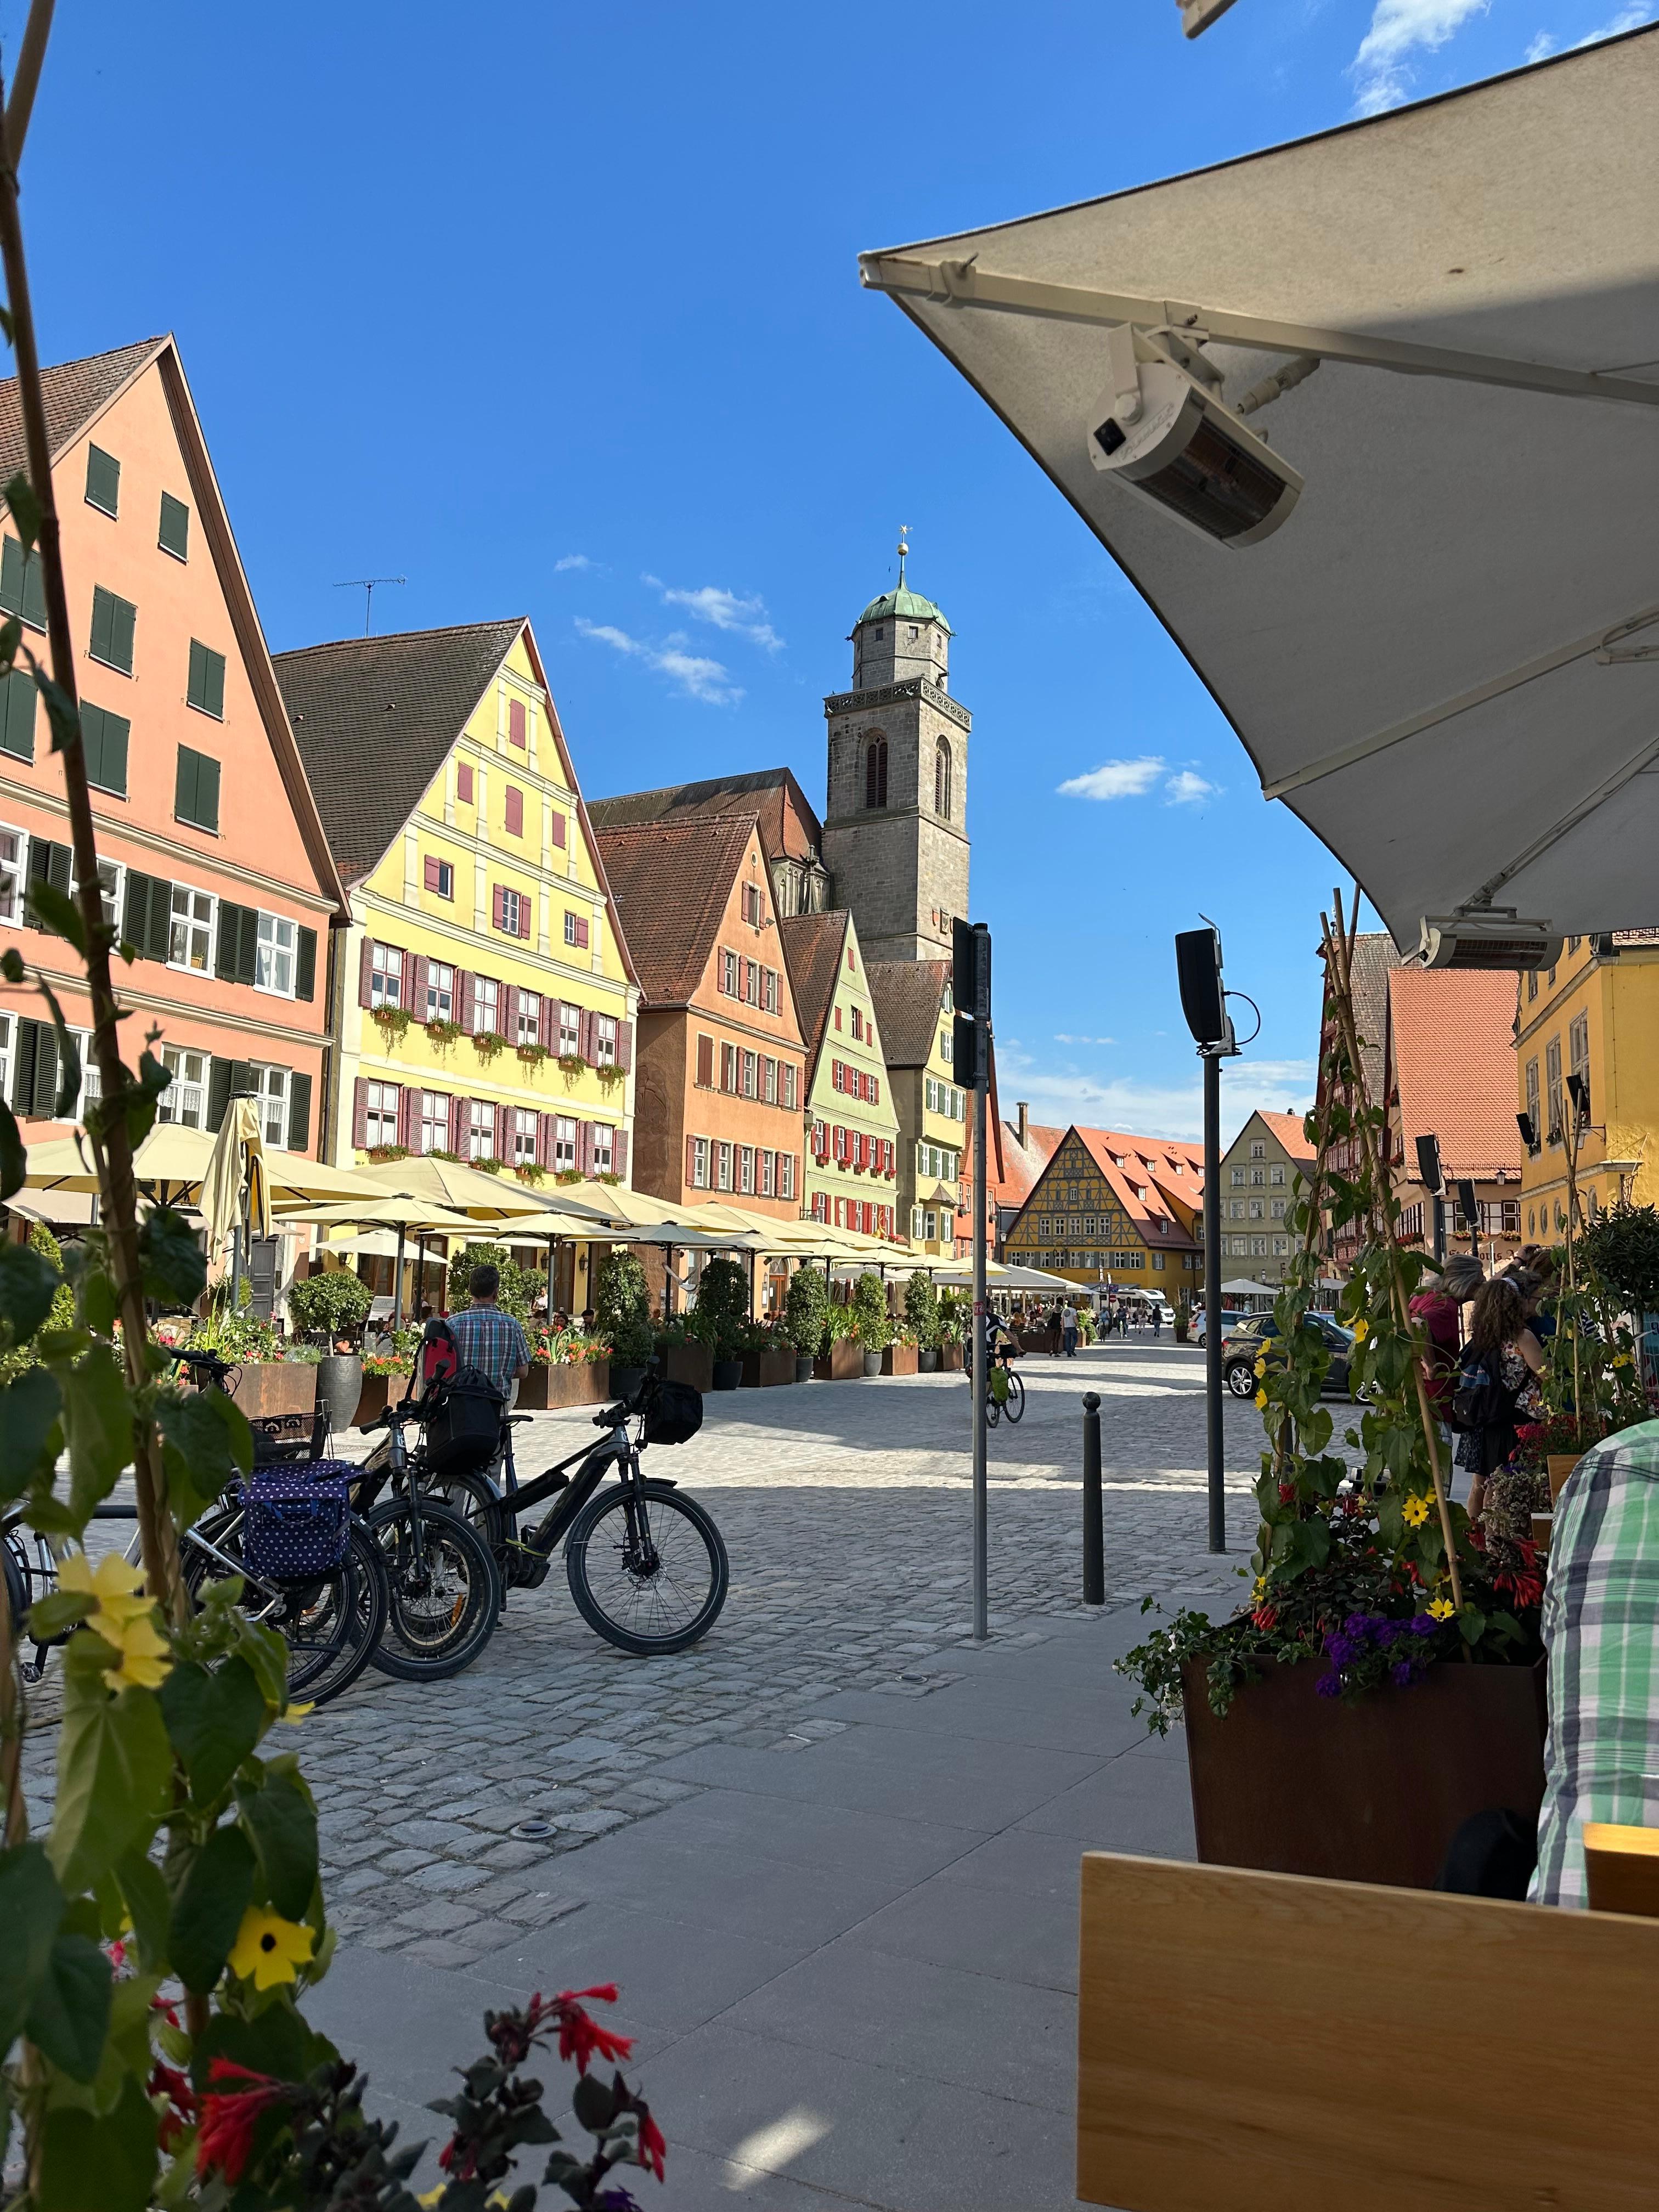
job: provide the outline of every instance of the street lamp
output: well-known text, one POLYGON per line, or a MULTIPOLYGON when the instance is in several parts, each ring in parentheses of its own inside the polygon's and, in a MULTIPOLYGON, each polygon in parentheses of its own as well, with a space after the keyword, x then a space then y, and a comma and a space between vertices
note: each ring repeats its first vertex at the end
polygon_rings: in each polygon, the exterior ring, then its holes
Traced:
POLYGON ((1226 1013, 1220 934, 1212 923, 1201 929, 1176 933, 1175 945, 1182 1011, 1204 1067, 1204 1197, 1208 1549, 1216 1554, 1225 1552, 1222 1370, 1219 1097, 1220 1061, 1239 1054, 1231 1023, 1226 1013))

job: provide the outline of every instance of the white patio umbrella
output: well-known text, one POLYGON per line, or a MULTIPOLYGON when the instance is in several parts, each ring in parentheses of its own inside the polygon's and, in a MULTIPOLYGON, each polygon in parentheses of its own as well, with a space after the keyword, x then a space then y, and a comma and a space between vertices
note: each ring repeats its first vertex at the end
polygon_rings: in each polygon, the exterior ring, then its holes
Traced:
POLYGON ((1403 948, 1417 945, 1421 918, 1512 908, 1559 933, 1659 926, 1659 586, 1652 560, 1659 470, 1659 31, 1652 27, 1460 92, 1246 158, 1054 212, 863 257, 864 282, 890 293, 1016 434, 1144 595, 1246 745, 1267 796, 1282 798, 1354 872, 1403 948), (1144 373, 1160 350, 1176 365, 1172 391, 1218 373, 1234 453, 1188 442, 1179 461, 1156 453, 1158 497, 1115 474, 1111 452, 1135 459, 1167 420, 1144 373), (1212 533, 1270 512, 1287 465, 1305 487, 1272 533, 1231 545, 1180 518, 1202 511, 1212 533))

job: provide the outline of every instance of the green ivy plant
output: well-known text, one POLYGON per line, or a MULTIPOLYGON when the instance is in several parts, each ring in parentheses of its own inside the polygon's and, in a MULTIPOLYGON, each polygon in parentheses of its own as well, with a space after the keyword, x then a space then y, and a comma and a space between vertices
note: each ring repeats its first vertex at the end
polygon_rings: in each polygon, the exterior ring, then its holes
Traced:
POLYGON ((810 1264, 802 1264, 792 1273, 785 1299, 785 1328, 790 1341, 801 1358, 817 1355, 829 1302, 827 1284, 822 1270, 810 1264))
POLYGON ((594 1293, 596 1327, 611 1341, 613 1363, 623 1366, 646 1366, 653 1353, 654 1340, 649 1316, 649 1297, 643 1267, 630 1249, 618 1247, 611 1251, 600 1270, 594 1293))
POLYGON ((893 1323, 888 1310, 884 1284, 876 1273, 866 1271, 859 1277, 854 1290, 852 1306, 857 1337, 866 1352, 884 1352, 893 1340, 893 1323))
POLYGON ((914 1341, 923 1349, 936 1349, 939 1341, 940 1318, 939 1296, 930 1275, 920 1267, 911 1276, 905 1291, 904 1310, 906 1325, 914 1341))

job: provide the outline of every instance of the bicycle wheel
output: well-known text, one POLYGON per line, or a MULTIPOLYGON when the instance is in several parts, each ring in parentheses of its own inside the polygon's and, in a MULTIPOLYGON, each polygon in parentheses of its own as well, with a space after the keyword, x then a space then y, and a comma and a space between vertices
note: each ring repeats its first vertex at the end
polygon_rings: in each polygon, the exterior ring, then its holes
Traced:
POLYGON ((466 1522, 491 1553, 505 1586, 505 1554, 507 1540, 507 1517, 490 1480, 483 1474, 461 1473, 422 1478, 421 1494, 466 1522))
POLYGON ((490 1548, 464 1517, 423 1498, 419 1507, 420 1543, 415 1541, 410 1500, 404 1495, 383 1501, 370 1512, 368 1523, 390 1584, 386 1627, 371 1662, 383 1673, 405 1680, 444 1680, 464 1670, 477 1658, 495 1631, 501 1608, 501 1581, 490 1548))
MULTIPOLYGON (((377 1549, 363 1523, 352 1518, 346 1555, 340 1566, 326 1577, 278 1585, 273 1596, 248 1583, 240 1607, 247 1617, 280 1633, 289 1648, 288 1687, 290 1696, 321 1705, 338 1696, 361 1674, 376 1650, 386 1620, 388 1591, 377 1549)), ((209 1583, 240 1572, 242 1511, 239 1507, 214 1516, 187 1534, 182 1549, 185 1588, 194 1601, 209 1583)))
POLYGON ((569 1589, 578 1610, 594 1631, 621 1650, 642 1656, 676 1652, 698 1641, 714 1624, 725 1603, 729 1581, 729 1560, 718 1528, 704 1508, 668 1483, 649 1480, 603 1489, 581 1510, 566 1543, 566 1565, 569 1589))
POLYGON ((1010 1423, 1017 1423, 1021 1419, 1025 1406, 1025 1395, 1022 1380, 1017 1373, 1010 1371, 1008 1378, 1008 1395, 1004 1410, 1010 1423))

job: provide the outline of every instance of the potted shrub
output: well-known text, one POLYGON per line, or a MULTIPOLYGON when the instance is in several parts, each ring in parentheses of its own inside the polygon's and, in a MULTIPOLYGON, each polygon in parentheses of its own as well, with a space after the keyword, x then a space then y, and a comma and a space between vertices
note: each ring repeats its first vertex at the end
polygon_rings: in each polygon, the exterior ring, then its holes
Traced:
POLYGON ((939 1300, 931 1276, 919 1268, 910 1278, 905 1291, 904 1309, 906 1327, 917 1348, 917 1366, 919 1372, 932 1373, 938 1368, 940 1331, 939 1300))
POLYGON ((887 1304, 884 1284, 873 1272, 866 1271, 854 1285, 852 1305, 857 1336, 864 1353, 863 1368, 866 1377, 879 1375, 883 1370, 883 1357, 895 1334, 887 1304))
POLYGON ((1462 1820, 1493 1805, 1534 1814, 1542 1796, 1543 1671, 1538 1621, 1542 1588, 1529 1540, 1503 1553, 1476 1540, 1463 1509, 1450 1500, 1439 1429, 1421 1383, 1425 1341, 1408 1308, 1426 1261, 1396 1241, 1399 1207, 1389 1184, 1386 1115, 1367 1101, 1340 921, 1325 931, 1328 1001, 1336 1015, 1319 1119, 1308 1118, 1316 1160, 1286 1224, 1303 1240, 1255 1371, 1267 1444, 1255 1493, 1260 1523, 1249 1601, 1226 1621, 1184 1609, 1117 1665, 1139 1682, 1155 1729, 1183 1717, 1200 1860, 1420 1887, 1431 1885, 1462 1820), (1357 1467, 1329 1450, 1334 1417, 1320 1399, 1329 1357, 1320 1333, 1302 1324, 1313 1299, 1326 1214, 1359 1223, 1364 1240, 1340 1298, 1340 1316, 1354 1330, 1350 1387, 1361 1401, 1346 1432, 1357 1467), (1329 1151, 1340 1140, 1359 1157, 1329 1178, 1329 1151))
POLYGON ((794 1381, 802 1383, 811 1379, 829 1305, 828 1284, 823 1273, 811 1264, 799 1265, 790 1280, 786 1297, 784 1328, 796 1356, 794 1381))
POLYGON ((319 1361, 316 1376, 316 1404, 326 1413, 331 1429, 343 1431, 356 1419, 363 1374, 362 1361, 357 1352, 339 1348, 359 1341, 373 1302, 368 1285, 352 1270, 338 1268, 316 1272, 292 1284, 287 1300, 290 1322, 296 1329, 324 1334, 334 1348, 319 1361))
POLYGON ((963 1344, 971 1311, 971 1301, 963 1294, 948 1289, 939 1297, 939 1366, 942 1371, 961 1372, 963 1366, 963 1344))
POLYGON ((706 1395, 713 1387, 713 1340, 705 1320, 695 1313, 678 1316, 657 1333, 656 1346, 660 1371, 665 1380, 683 1383, 706 1395))
POLYGON ((733 1261, 716 1256, 705 1263, 698 1283, 694 1310, 713 1351, 712 1386, 717 1391, 736 1389, 742 1381, 744 1334, 750 1315, 750 1288, 744 1270, 733 1261))
POLYGON ((827 1309, 824 1328, 813 1370, 818 1379, 839 1381, 861 1376, 864 1371, 864 1353, 857 1334, 855 1316, 850 1305, 831 1303, 827 1309))
POLYGON ((1192 1309, 1187 1292, 1183 1290, 1181 1293, 1175 1309, 1174 1332, 1175 1341, 1179 1345, 1186 1345, 1188 1341, 1192 1315, 1192 1309))
POLYGON ((615 1396, 632 1398, 642 1384, 655 1346, 649 1316, 649 1297, 642 1266, 629 1249, 619 1246, 611 1251, 599 1273, 594 1300, 597 1328, 610 1344, 610 1388, 615 1396))

